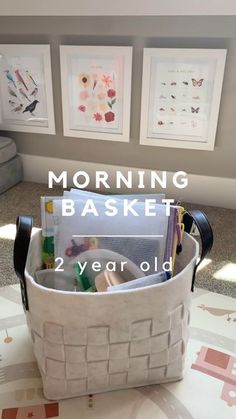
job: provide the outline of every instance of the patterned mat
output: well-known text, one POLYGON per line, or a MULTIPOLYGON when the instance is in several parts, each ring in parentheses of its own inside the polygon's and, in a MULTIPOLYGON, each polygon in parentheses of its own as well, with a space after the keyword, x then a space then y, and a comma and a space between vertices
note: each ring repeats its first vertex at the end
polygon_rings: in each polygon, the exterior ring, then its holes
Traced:
POLYGON ((149 386, 133 389, 116 391, 97 395, 93 395, 61 401, 57 403, 46 400, 43 395, 41 379, 33 353, 31 343, 22 308, 19 285, 0 288, 0 419, 24 419, 28 418, 39 419, 51 418, 68 419, 90 419, 94 418, 111 419, 157 419, 209 419, 236 418, 236 339, 236 311, 236 300, 225 296, 198 289, 193 295, 190 337, 187 353, 185 378, 181 381, 176 383, 149 386))

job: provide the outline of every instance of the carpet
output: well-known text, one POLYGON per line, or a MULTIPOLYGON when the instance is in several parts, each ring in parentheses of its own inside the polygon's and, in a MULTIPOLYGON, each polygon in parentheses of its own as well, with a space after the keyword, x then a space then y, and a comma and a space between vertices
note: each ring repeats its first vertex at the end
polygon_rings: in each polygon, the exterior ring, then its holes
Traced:
MULTIPOLYGON (((236 225, 235 220, 236 214, 236 210, 232 210, 221 208, 185 203, 184 205, 186 209, 199 209, 204 211, 207 215, 211 223, 214 233, 214 245, 210 254, 205 262, 205 266, 198 271, 196 283, 198 287, 207 289, 211 291, 231 296, 236 298, 236 225)), ((54 187, 52 191, 47 185, 28 182, 22 182, 0 196, 0 287, 18 282, 14 272, 12 264, 13 243, 15 232, 14 226, 17 215, 32 215, 34 219, 34 225, 40 228, 40 196, 51 195, 62 195, 62 187, 54 187)))
POLYGON ((190 337, 187 350, 185 373, 184 379, 178 382, 137 388, 87 396, 55 402, 51 402, 45 399, 43 395, 41 379, 33 353, 30 338, 21 304, 20 292, 18 284, 0 288, 0 419, 21 419, 25 418, 42 419, 46 418, 73 419, 81 418, 86 419, 98 418, 105 419, 167 419, 220 419, 224 418, 231 419, 236 418, 236 339, 236 309, 236 303, 234 299, 201 289, 196 289, 193 295, 190 329, 190 337))

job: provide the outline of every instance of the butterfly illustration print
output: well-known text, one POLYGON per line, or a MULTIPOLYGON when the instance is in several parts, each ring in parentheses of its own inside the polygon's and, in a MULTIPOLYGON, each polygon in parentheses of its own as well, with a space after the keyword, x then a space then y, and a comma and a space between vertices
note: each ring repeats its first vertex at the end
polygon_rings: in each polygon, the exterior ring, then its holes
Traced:
POLYGON ((187 86, 188 84, 188 82, 187 81, 183 81, 183 84, 187 86))
POLYGON ((171 96, 172 99, 176 99, 176 96, 172 95, 171 96))
POLYGON ((201 87, 204 80, 202 77, 200 80, 197 80, 193 78, 192 79, 192 83, 194 87, 201 87))
POLYGON ((199 113, 200 107, 195 108, 191 107, 191 112, 194 113, 199 113))
POLYGON ((171 86, 176 86, 178 84, 175 82, 171 82, 171 86))
POLYGON ((158 121, 158 125, 160 126, 164 125, 164 122, 162 121, 158 121))

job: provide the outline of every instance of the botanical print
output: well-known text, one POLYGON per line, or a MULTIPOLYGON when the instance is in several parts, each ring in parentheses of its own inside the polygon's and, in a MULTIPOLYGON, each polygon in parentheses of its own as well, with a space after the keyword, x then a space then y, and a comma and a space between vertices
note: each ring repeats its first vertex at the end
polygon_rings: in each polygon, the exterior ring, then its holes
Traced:
POLYGON ((206 141, 207 139, 211 105, 215 67, 215 61, 214 59, 209 62, 205 62, 201 60, 187 59, 179 61, 168 58, 163 59, 153 58, 151 62, 151 78, 150 101, 150 108, 152 111, 149 116, 148 137, 159 138, 161 133, 161 138, 188 140, 190 135, 195 141, 206 141))
POLYGON ((36 57, 20 56, 20 57, 1 54, 0 57, 0 80, 1 100, 2 118, 6 124, 23 124, 41 126, 48 126, 48 122, 45 86, 43 66, 43 57, 38 56, 36 57))
POLYGON ((71 116, 71 126, 76 129, 105 132, 114 130, 118 133, 121 132, 122 118, 121 106, 122 94, 122 90, 120 86, 120 82, 122 77, 122 68, 119 68, 121 63, 117 59, 111 58, 89 58, 82 55, 80 58, 76 57, 71 58, 71 65, 72 75, 70 81, 71 116))

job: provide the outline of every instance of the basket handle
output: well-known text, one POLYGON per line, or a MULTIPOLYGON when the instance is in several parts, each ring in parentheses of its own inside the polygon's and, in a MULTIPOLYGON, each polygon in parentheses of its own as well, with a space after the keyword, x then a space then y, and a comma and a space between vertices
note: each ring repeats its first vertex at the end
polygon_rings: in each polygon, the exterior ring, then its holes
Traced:
POLYGON ((185 226, 185 232, 190 233, 193 223, 195 223, 199 231, 202 245, 200 258, 196 265, 194 269, 191 288, 191 291, 194 291, 194 285, 197 267, 210 251, 213 245, 213 232, 211 226, 205 213, 199 210, 193 210, 185 213, 183 218, 183 222, 185 226))
POLYGON ((22 302, 25 310, 29 310, 25 276, 25 269, 28 252, 30 242, 31 234, 33 223, 33 218, 29 216, 18 216, 16 220, 16 235, 14 243, 14 253, 13 258, 15 271, 20 281, 21 292, 22 302))

